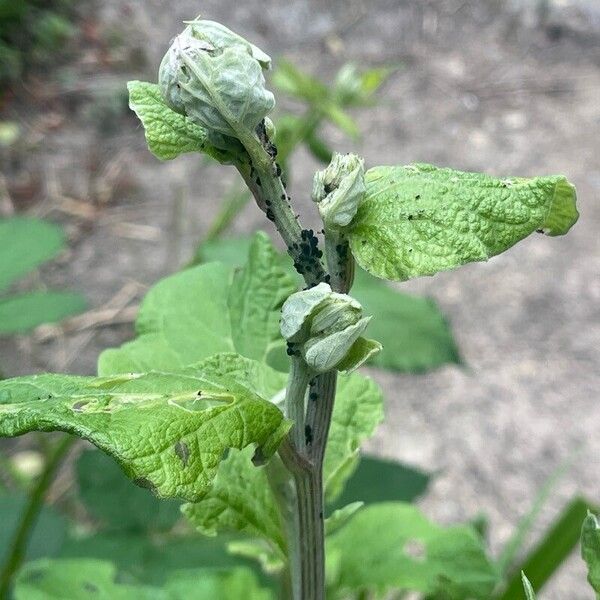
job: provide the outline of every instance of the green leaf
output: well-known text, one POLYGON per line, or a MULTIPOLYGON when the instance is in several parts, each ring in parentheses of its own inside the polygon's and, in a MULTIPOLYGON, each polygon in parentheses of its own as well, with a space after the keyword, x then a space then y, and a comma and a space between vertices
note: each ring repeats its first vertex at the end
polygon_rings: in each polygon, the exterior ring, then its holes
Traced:
POLYGON ((240 560, 230 555, 226 547, 228 539, 225 535, 213 538, 196 535, 175 536, 153 535, 141 531, 115 532, 97 532, 84 538, 71 538, 66 540, 60 552, 60 558, 91 558, 109 561, 115 564, 124 579, 142 581, 152 585, 162 586, 172 570, 203 567, 220 568, 235 566, 240 564, 240 560))
POLYGON ((497 597, 501 600, 520 600, 522 596, 522 584, 520 574, 521 570, 526 573, 534 591, 538 592, 569 556, 578 543, 581 530, 581 524, 586 516, 589 504, 581 498, 577 497, 567 504, 536 546, 520 564, 515 568, 514 573, 502 593, 497 597))
POLYGON ((272 598, 271 591, 260 587, 253 573, 245 568, 227 569, 193 569, 177 571, 170 574, 162 588, 121 582, 115 566, 111 562, 91 559, 72 559, 50 560, 46 559, 27 564, 18 576, 15 587, 15 600, 87 600, 92 597, 101 600, 181 600, 202 599, 237 600, 242 597, 251 600, 268 600, 272 598))
POLYGON ((13 296, 0 300, 0 334, 9 334, 25 332, 43 323, 51 323, 59 321, 66 317, 83 311, 87 307, 84 299, 80 294, 64 292, 32 292, 25 294, 13 296))
POLYGON ((220 238, 202 242, 197 248, 193 261, 194 265, 213 262, 220 262, 232 268, 238 268, 244 265, 247 259, 253 238, 250 236, 240 236, 236 237, 220 238))
POLYGON ((521 577, 523 586, 525 593, 526 600, 536 600, 536 595, 534 590, 530 582, 526 576, 524 572, 521 572, 521 577))
POLYGON ((325 164, 330 162, 333 155, 333 151, 326 141, 321 138, 315 131, 306 138, 305 142, 313 157, 319 161, 325 164))
MULTIPOLYGON (((65 518, 60 515, 51 507, 43 506, 34 527, 26 549, 26 560, 32 560, 46 556, 53 556, 58 554, 64 542, 67 530, 67 523, 65 518)), ((0 512, 2 525, 0 527, 0 565, 3 565, 7 557, 11 542, 19 524, 28 499, 26 495, 22 493, 3 494, 0 497, 0 512)))
MULTIPOLYGON (((281 519, 269 486, 264 468, 252 466, 250 451, 232 452, 221 465, 213 486, 199 502, 185 506, 182 511, 199 531, 206 534, 237 531, 252 536, 259 536, 266 540, 280 558, 285 552, 284 534, 281 529, 281 519)), ((347 476, 351 474, 356 462, 360 445, 372 434, 382 418, 382 395, 377 385, 370 379, 357 374, 338 377, 338 387, 324 464, 325 483, 327 495, 334 495, 340 492, 347 476)), ((261 363, 233 355, 216 355, 204 363, 205 372, 210 373, 211 367, 223 377, 243 378, 247 387, 255 393, 276 403, 283 398, 286 376, 261 363)))
POLYGON ((426 491, 430 479, 430 475, 403 464, 363 454, 356 470, 347 482, 343 494, 335 502, 334 507, 341 507, 356 501, 361 501, 368 505, 372 503, 393 501, 412 502, 426 491))
POLYGON ((0 382, 0 435, 12 437, 32 431, 66 431, 88 440, 116 459, 135 483, 153 490, 159 497, 179 497, 191 501, 201 498, 210 487, 225 452, 232 448, 241 449, 256 443, 266 457, 273 453, 289 427, 280 410, 234 380, 211 373, 204 375, 201 364, 173 373, 161 371, 104 378, 46 375, 17 378, 0 382))
POLYGON ((324 526, 325 526, 325 535, 331 535, 340 529, 364 506, 363 502, 357 501, 359 502, 353 502, 333 511, 325 520, 324 526))
POLYGON ((338 376, 338 384, 324 464, 324 484, 328 501, 332 501, 342 492, 345 482, 355 470, 359 459, 359 450, 362 443, 372 436, 378 426, 383 420, 383 396, 379 387, 372 379, 356 374, 338 376))
POLYGON ((283 532, 280 514, 274 501, 264 467, 254 467, 251 462, 252 452, 247 449, 240 452, 232 450, 220 467, 212 488, 200 502, 186 504, 183 508, 183 513, 199 532, 209 536, 224 532, 238 532, 253 537, 260 537, 268 541, 275 552, 282 558, 286 555, 286 542, 283 532))
POLYGON ((326 103, 321 107, 324 112, 326 117, 343 132, 354 139, 358 139, 360 132, 358 125, 354 119, 340 107, 333 103, 326 103))
POLYGON ((247 568, 237 568, 226 570, 192 570, 176 572, 168 579, 165 586, 168 600, 191 600, 195 598, 199 600, 209 599, 222 600, 273 600, 274 596, 270 590, 260 586, 255 575, 247 568))
POLYGON ((278 256, 266 234, 257 233, 250 247, 246 266, 235 273, 229 294, 228 301, 233 342, 236 351, 243 356, 257 360, 263 360, 274 351, 275 347, 283 348, 279 328, 280 314, 281 308, 288 296, 297 290, 296 279, 283 269, 277 267, 278 256))
POLYGON ((64 235, 58 226, 34 218, 18 217, 13 217, 6 219, 0 219, 0 264, 2 268, 0 272, 0 290, 6 288, 12 283, 45 262, 55 257, 64 248, 64 235))
POLYGON ((588 581, 600 598, 600 525, 596 516, 592 513, 588 513, 583 523, 581 535, 581 550, 582 556, 588 567, 588 581))
POLYGON ((14 592, 15 600, 87 600, 92 597, 104 600, 166 600, 166 596, 157 589, 144 586, 135 586, 116 582, 116 568, 110 563, 91 559, 55 560, 43 559, 27 564, 18 575, 14 592))
POLYGON ((329 97, 329 89, 320 81, 314 77, 300 70, 290 62, 286 60, 280 59, 275 70, 272 75, 271 80, 274 86, 284 93, 296 98, 305 100, 310 103, 315 104, 329 97))
POLYGON ((285 354, 285 345, 280 337, 278 323, 281 305, 286 297, 296 289, 296 282, 279 264, 280 260, 267 235, 260 232, 253 237, 247 265, 234 275, 230 267, 217 263, 205 264, 182 271, 162 280, 152 288, 143 301, 136 323, 138 338, 117 349, 106 350, 99 358, 99 373, 106 374, 155 369, 173 369, 187 365, 217 353, 235 351, 260 360, 276 360, 277 355, 285 354))
POLYGON ((214 148, 208 143, 206 131, 187 117, 174 111, 165 104, 158 85, 151 83, 139 81, 130 81, 127 85, 129 92, 129 106, 136 114, 144 126, 146 139, 149 150, 160 160, 172 160, 181 154, 191 152, 204 152, 223 163, 224 153, 214 148))
POLYGON ((575 188, 562 176, 497 179, 484 174, 468 173, 422 164, 400 167, 374 167, 366 173, 367 192, 355 218, 348 230, 352 252, 360 266, 377 277, 394 280, 404 280, 453 268, 469 262, 485 260, 504 251, 536 230, 552 236, 565 234, 578 218, 575 188))
POLYGON ((351 294, 363 305, 365 313, 374 315, 367 330, 367 334, 381 343, 383 347, 382 351, 371 359, 370 364, 385 369, 404 372, 422 372, 450 363, 461 364, 461 358, 447 320, 435 302, 429 298, 423 298, 399 292, 393 289, 385 282, 375 279, 360 269, 356 274, 355 281, 351 294))
POLYGON ((168 530, 180 519, 180 502, 173 500, 159 500, 147 490, 134 485, 112 459, 103 453, 96 450, 87 450, 80 455, 76 464, 76 473, 79 495, 89 514, 110 530, 147 532, 149 530, 168 530))
POLYGON ((479 536, 468 526, 441 527, 431 522, 414 506, 400 503, 384 503, 366 506, 341 530, 329 538, 328 554, 339 555, 339 568, 337 586, 340 590, 365 593, 372 591, 379 595, 394 590, 418 591, 426 595, 440 593, 450 599, 464 599, 469 598, 488 599, 497 581, 497 572, 486 555, 479 536))

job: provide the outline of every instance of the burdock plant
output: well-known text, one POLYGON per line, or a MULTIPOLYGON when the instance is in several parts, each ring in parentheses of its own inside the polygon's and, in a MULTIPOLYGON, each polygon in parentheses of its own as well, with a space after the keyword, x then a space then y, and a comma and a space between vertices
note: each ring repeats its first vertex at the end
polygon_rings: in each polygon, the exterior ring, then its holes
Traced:
MULTIPOLYGON (((367 336, 370 316, 350 294, 354 273, 358 267, 379 278, 401 281, 491 258, 536 231, 551 236, 564 235, 577 220, 575 188, 563 176, 498 178, 424 164, 365 167, 361 156, 335 154, 329 166, 315 175, 312 195, 323 224, 319 232, 303 228, 286 190, 273 139, 274 124, 268 118, 276 102, 263 77, 272 60, 262 50, 218 23, 196 19, 175 38, 162 62, 157 83, 129 82, 130 105, 142 121, 150 150, 163 161, 187 152, 201 152, 237 169, 262 211, 280 235, 291 261, 287 268, 265 234, 256 234, 245 266, 238 271, 218 262, 187 269, 160 282, 147 296, 139 312, 136 340, 101 354, 98 377, 43 375, 13 379, 0 383, 0 434, 13 437, 31 431, 64 431, 88 440, 116 459, 128 476, 160 497, 184 499, 183 513, 201 533, 235 532, 241 539, 230 544, 231 552, 258 559, 268 573, 280 576, 282 597, 307 600, 344 598, 411 590, 442 598, 489 598, 499 577, 474 530, 466 526, 443 528, 432 524, 411 505, 384 503, 362 507, 359 501, 328 515, 325 502, 338 496, 357 464, 359 447, 382 419, 381 393, 372 379, 352 372, 382 348, 367 336), (415 541, 420 545, 414 553, 404 546, 415 541)), ((267 598, 270 592, 249 581, 242 586, 242 597, 267 598)), ((195 580, 188 577, 189 592, 185 597, 194 597, 195 580)))

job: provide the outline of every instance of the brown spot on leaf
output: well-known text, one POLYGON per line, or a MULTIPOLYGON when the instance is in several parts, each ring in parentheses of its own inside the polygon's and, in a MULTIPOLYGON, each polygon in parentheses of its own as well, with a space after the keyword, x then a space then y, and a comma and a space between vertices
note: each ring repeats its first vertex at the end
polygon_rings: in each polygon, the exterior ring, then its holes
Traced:
POLYGON ((149 490, 153 492, 153 494, 156 490, 156 488, 155 484, 146 478, 142 477, 134 479, 133 483, 138 486, 149 490))
POLYGON ((89 401, 85 400, 80 400, 82 401, 78 401, 73 404, 72 408, 74 411, 81 412, 84 406, 85 407, 88 403, 89 405, 89 401))
POLYGON ((182 441, 178 441, 174 447, 175 454, 179 457, 182 462, 184 467, 187 466, 190 454, 189 448, 187 444, 182 441))

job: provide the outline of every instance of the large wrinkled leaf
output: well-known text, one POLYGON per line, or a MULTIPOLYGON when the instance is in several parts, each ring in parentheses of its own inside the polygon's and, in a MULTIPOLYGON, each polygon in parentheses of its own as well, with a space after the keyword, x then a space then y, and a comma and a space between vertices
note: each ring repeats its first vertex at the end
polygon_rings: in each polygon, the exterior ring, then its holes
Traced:
MULTIPOLYGON (((396 291, 386 283, 373 277, 361 270, 357 270, 353 287, 350 294, 362 304, 365 314, 374 315, 365 334, 383 344, 383 349, 372 358, 369 364, 386 369, 404 372, 420 372, 438 367, 448 363, 461 363, 461 358, 447 320, 435 302, 428 298, 421 298, 396 291)), ((240 237, 210 241, 202 244, 197 250, 196 261, 200 263, 219 260, 231 266, 237 266, 244 263, 251 242, 250 238, 240 237)), ((291 267, 287 256, 278 253, 280 265, 291 273, 291 267)), ((271 365, 279 367, 273 360, 271 365)))
POLYGON ((59 321, 68 316, 83 311, 86 305, 83 297, 79 294, 66 292, 32 292, 26 294, 16 295, 0 300, 0 334, 13 334, 27 331, 43 323, 51 323, 59 321))
POLYGON ((103 528, 111 530, 144 532, 170 529, 180 518, 180 502, 173 500, 158 499, 147 490, 134 485, 111 458, 98 450, 87 450, 80 455, 76 464, 76 473, 80 499, 91 516, 98 520, 103 528))
POLYGON ((149 150, 160 160, 169 160, 175 158, 181 154, 191 152, 203 152, 208 154, 219 161, 223 161, 224 157, 222 153, 211 146, 207 139, 206 131, 187 117, 174 111, 165 104, 158 85, 152 83, 139 81, 129 81, 128 85, 129 95, 129 106, 136 114, 143 125, 149 150))
MULTIPOLYGON (((277 552, 281 553, 284 547, 279 514, 273 497, 270 491, 264 468, 254 467, 250 460, 252 455, 248 451, 232 452, 221 465, 214 486, 199 502, 184 506, 184 513, 202 533, 213 533, 219 531, 240 531, 252 536, 260 536, 267 540, 277 552)), ((372 434, 382 418, 382 395, 377 385, 370 379, 357 374, 346 376, 340 375, 324 465, 325 484, 328 495, 333 496, 340 492, 346 479, 352 472, 358 458, 358 448, 372 434)), ((246 386, 259 395, 275 402, 282 401, 286 376, 260 363, 234 355, 218 355, 204 362, 206 370, 212 368, 223 376, 243 378, 246 386)))
POLYGON ((32 431, 66 431, 90 441, 117 460, 128 475, 139 485, 150 488, 160 497, 178 497, 193 501, 199 499, 211 485, 224 453, 231 448, 241 449, 256 443, 267 456, 274 452, 289 427, 280 410, 232 379, 212 373, 204 374, 200 364, 174 373, 161 371, 104 378, 94 378, 59 375, 45 375, 17 378, 0 382, 0 436, 16 436, 32 431))
POLYGON ((371 591, 382 597, 390 590, 409 590, 428 594, 443 593, 444 598, 459 599, 488 599, 497 581, 497 573, 486 555, 479 536, 468 526, 441 527, 431 522, 414 506, 400 503, 382 503, 365 507, 342 529, 329 539, 328 552, 339 558, 337 587, 341 590, 350 590, 356 593, 371 591))
POLYGON ((581 548, 582 556, 587 565, 588 571, 588 581, 600 599, 600 525, 596 516, 589 512, 583 523, 581 538, 581 548))
POLYGON ((0 290, 7 287, 17 279, 23 276, 44 262, 56 256, 64 248, 64 237, 60 228, 55 225, 34 218, 18 217, 14 217, 6 219, 0 219, 0 290))
POLYGON ((279 259, 266 234, 260 232, 253 238, 246 266, 234 275, 231 267, 216 263, 201 265, 175 274, 161 281, 152 288, 143 301, 136 324, 138 338, 117 349, 106 350, 99 358, 99 374, 106 374, 154 369, 172 369, 187 365, 217 353, 235 351, 259 360, 282 360, 281 355, 285 356, 285 345, 280 336, 278 323, 281 306, 286 297, 296 289, 296 282, 278 263, 279 259))
POLYGON ((210 569, 193 569, 172 572, 162 587, 128 583, 122 583, 119 579, 116 568, 111 562, 91 559, 72 559, 50 560, 45 559, 26 565, 17 578, 14 594, 16 600, 88 600, 93 597, 102 600, 183 600, 204 599, 237 600, 242 597, 251 600, 268 600, 272 597, 270 591, 260 587, 252 572, 244 568, 226 570, 210 569))
POLYGON ((385 279, 400 280, 432 274, 470 262, 485 260, 504 251, 536 230, 553 236, 565 234, 578 218, 575 189, 563 176, 497 179, 484 174, 468 173, 422 164, 399 167, 375 167, 366 173, 367 193, 348 231, 352 250, 359 264, 372 274, 385 279))
MULTIPOLYGON (((64 541, 67 529, 66 519, 54 511, 51 507, 43 506, 31 534, 26 551, 26 560, 32 560, 46 556, 54 556, 59 552, 64 541)), ((0 565, 4 564, 14 535, 21 521, 27 502, 27 497, 21 493, 4 493, 0 493, 0 513, 1 517, 0 536, 0 565)))

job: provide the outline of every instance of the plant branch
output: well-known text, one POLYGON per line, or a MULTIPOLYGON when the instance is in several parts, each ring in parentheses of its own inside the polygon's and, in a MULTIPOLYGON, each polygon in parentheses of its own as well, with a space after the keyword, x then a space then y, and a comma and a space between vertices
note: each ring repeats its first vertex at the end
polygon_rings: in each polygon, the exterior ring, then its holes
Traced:
MULTIPOLYGON (((307 411, 305 407, 306 388, 310 378, 306 365, 293 356, 286 398, 286 415, 295 422, 292 431, 280 449, 280 457, 292 474, 295 486, 295 507, 294 526, 289 534, 295 537, 290 541, 290 569, 294 600, 325 600, 323 462, 335 396, 337 372, 333 371, 314 378, 307 411)), ((329 273, 324 269, 314 233, 301 227, 290 205, 290 200, 280 176, 281 172, 275 160, 277 151, 268 139, 263 125, 257 129, 257 136, 240 137, 250 160, 239 162, 236 166, 261 209, 275 225, 284 242, 297 270, 304 278, 308 286, 331 281, 330 271, 336 270, 335 291, 346 291, 351 286, 351 269, 348 265, 349 252, 337 253, 337 262, 333 264, 333 256, 328 258, 329 273)), ((335 249, 336 244, 333 238, 328 243, 335 249)))
POLYGON ((288 254, 292 257, 296 269, 304 278, 309 287, 330 279, 321 262, 322 253, 318 248, 317 239, 312 230, 306 230, 302 228, 290 205, 290 200, 282 180, 280 169, 275 160, 277 149, 267 138, 263 123, 258 129, 257 137, 246 136, 242 141, 248 153, 249 161, 239 162, 236 166, 256 200, 258 206, 274 224, 286 246, 288 254))
POLYGON ((34 528, 43 505, 46 493, 53 480, 54 476, 62 461, 77 439, 70 436, 66 436, 56 444, 49 455, 43 471, 31 492, 20 522, 10 543, 8 555, 0 576, 0 598, 7 598, 14 576, 21 566, 25 557, 27 545, 31 534, 34 528))

